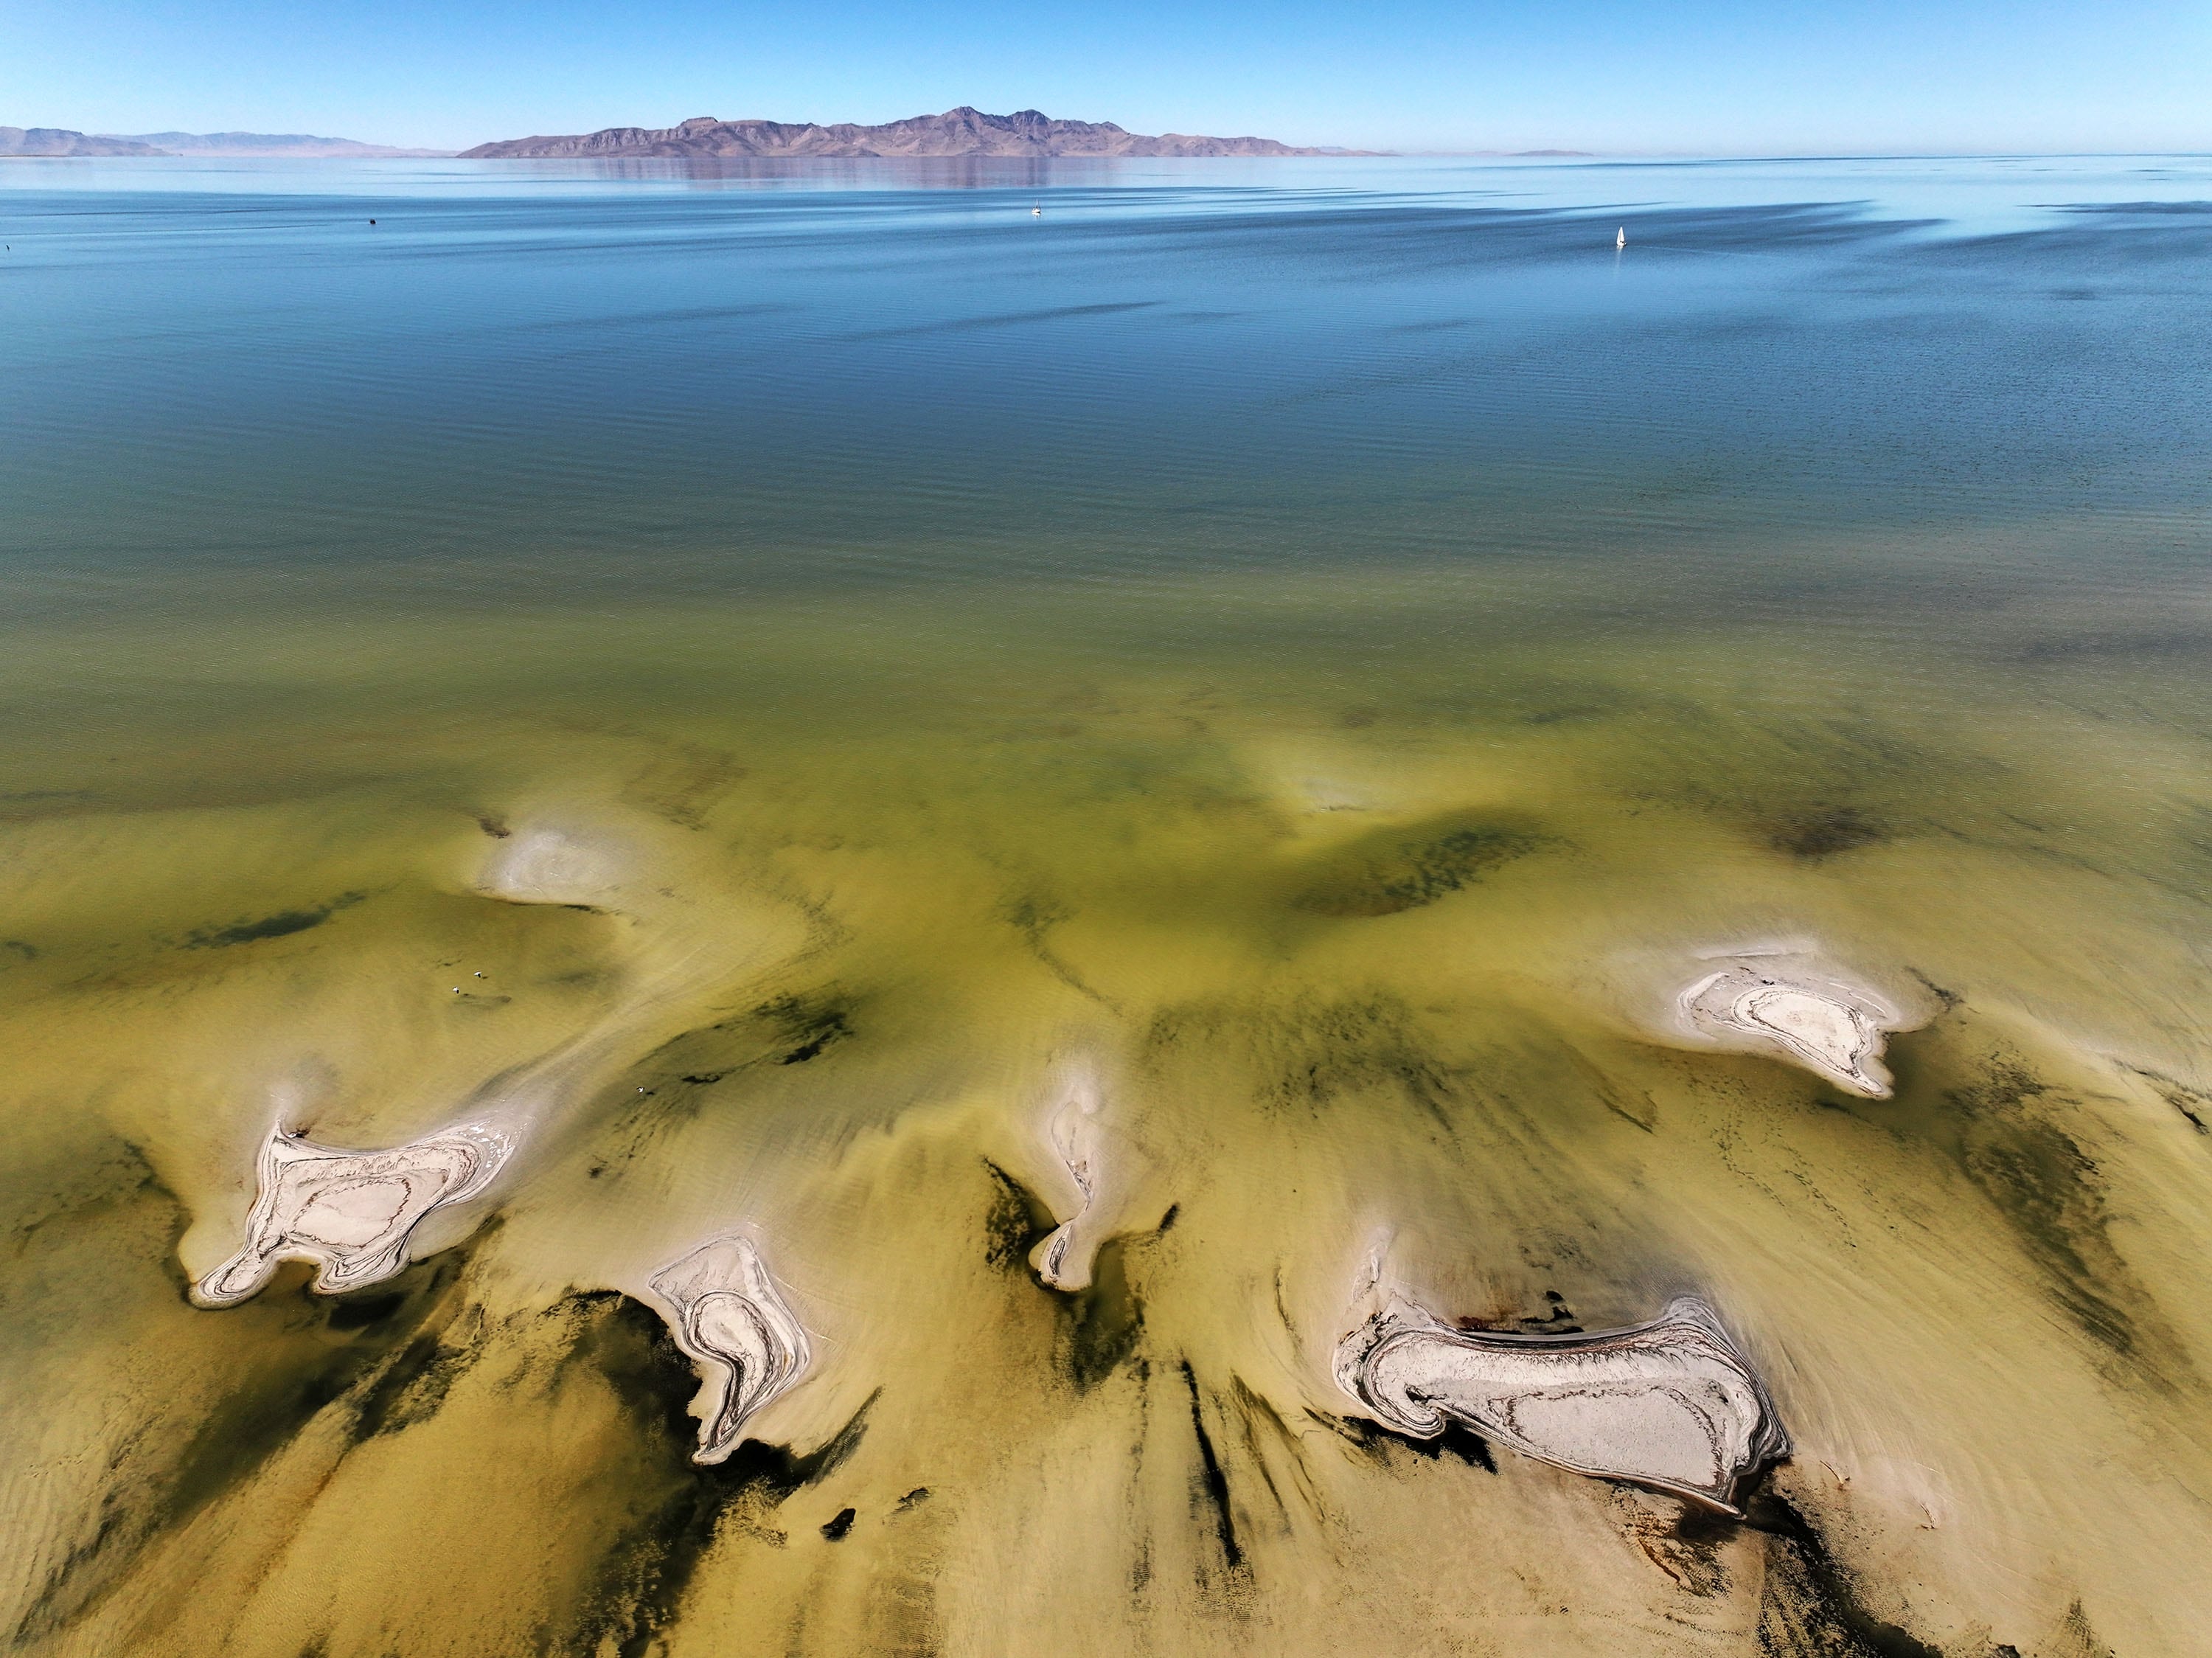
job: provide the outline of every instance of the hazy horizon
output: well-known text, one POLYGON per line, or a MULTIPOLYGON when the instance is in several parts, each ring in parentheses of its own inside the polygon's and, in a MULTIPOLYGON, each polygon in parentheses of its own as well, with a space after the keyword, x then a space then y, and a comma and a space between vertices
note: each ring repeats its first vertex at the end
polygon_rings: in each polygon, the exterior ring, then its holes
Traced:
MULTIPOLYGON (((2212 155, 2212 143, 2191 147, 1913 149, 1896 148, 1750 150, 1720 149, 1589 149, 1566 144, 1533 145, 1516 149, 1437 147, 1386 149, 1316 140, 1301 141, 1306 148, 1332 150, 1335 160, 1545 160, 1662 165, 1715 163, 1753 165, 1820 162, 1960 161, 2048 161, 2212 155)), ((90 137, 155 141, 173 137, 294 139, 353 143, 420 154, 389 159, 457 159, 475 143, 420 141, 405 134, 205 125, 131 128, 72 126, 47 119, 4 123, 26 130, 74 131, 90 137)), ((950 113, 956 105, 866 123, 823 116, 726 115, 704 111, 722 122, 775 121, 788 125, 874 125, 950 113)), ((592 132, 622 126, 652 131, 672 129, 695 116, 665 119, 605 121, 590 126, 510 132, 475 141, 592 132)), ((1274 133, 1232 133, 1219 128, 1190 125, 1158 130, 1197 136, 1278 137, 1274 133)), ((1115 125, 1133 132, 1141 130, 1109 118, 1039 111, 1053 119, 1115 125)), ((1036 106, 1024 105, 981 113, 1005 117, 1036 106)), ((1239 161, 1315 159, 1311 157, 1247 157, 1239 161)), ((887 155, 869 159, 896 162, 917 158, 887 155)))
POLYGON ((828 30, 815 19, 674 0, 645 21, 560 0, 547 7, 500 6, 459 14, 411 0, 306 17, 259 0, 203 9, 173 0, 28 0, 15 10, 0 79, 0 109, 13 124, 115 134, 165 131, 331 133, 378 143, 458 149, 508 137, 672 125, 693 116, 874 125, 965 105, 1002 113, 1026 107, 1148 133, 1175 131, 1409 153, 1482 154, 1550 149, 1663 157, 2159 153, 2201 149, 2212 141, 2196 85, 2212 45, 2212 15, 2162 0, 2002 9, 1961 0, 1917 7, 1874 0, 1806 18, 1776 17, 1738 0, 1702 0, 1662 15, 1609 1, 1567 20, 1495 4, 1450 9, 1419 0, 1352 17, 1307 3, 1259 19, 1231 8, 1139 5, 1046 19, 996 0, 951 14, 864 3, 828 30))

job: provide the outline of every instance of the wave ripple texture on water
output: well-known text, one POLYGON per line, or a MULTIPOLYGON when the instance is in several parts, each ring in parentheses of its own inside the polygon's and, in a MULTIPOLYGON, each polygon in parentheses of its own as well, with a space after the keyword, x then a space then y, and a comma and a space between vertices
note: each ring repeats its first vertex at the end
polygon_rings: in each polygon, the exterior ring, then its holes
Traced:
POLYGON ((1327 1653, 2187 1655, 2212 1613, 2210 982, 2212 168, 2154 158, 1530 166, 1449 162, 770 164, 20 162, 1 177, 0 853, 0 1382, 9 1400, 0 1619, 38 1654, 1327 1653), (1374 1332, 1407 1329, 1375 1397, 1360 1394, 1374 1332))

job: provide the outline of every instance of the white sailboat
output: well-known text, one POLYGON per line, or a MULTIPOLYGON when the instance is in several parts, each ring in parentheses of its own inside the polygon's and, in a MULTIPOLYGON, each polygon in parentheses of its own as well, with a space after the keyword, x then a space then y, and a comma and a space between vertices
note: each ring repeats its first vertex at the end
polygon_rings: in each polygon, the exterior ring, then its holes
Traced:
POLYGON ((1625 249, 1626 242, 1625 225, 1618 229, 1616 240, 1616 252, 1625 249))

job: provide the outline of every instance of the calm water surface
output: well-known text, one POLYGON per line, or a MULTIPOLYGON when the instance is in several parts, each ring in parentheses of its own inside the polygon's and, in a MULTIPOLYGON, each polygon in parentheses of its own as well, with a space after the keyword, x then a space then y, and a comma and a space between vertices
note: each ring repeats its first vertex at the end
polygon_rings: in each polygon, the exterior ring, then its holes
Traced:
POLYGON ((6 1454, 6 1618, 25 1649, 58 1653, 1361 1652, 2181 1655, 2212 1614, 2212 1301, 2202 1287, 2212 1229, 2212 162, 2158 156, 1548 164, 1420 161, 678 164, 11 162, 0 186, 0 1208, 9 1228, 0 1386, 38 1421, 6 1454), (1718 1307, 1768 1381, 1797 1445, 1738 1527, 1488 1448, 1393 1440, 1332 1387, 1328 1350, 1375 1273, 1440 1314, 1504 1327, 1627 1325, 1686 1290, 1718 1307), (329 1301, 295 1266, 240 1308, 197 1311, 182 1290, 236 1247, 268 1131, 387 1147, 496 1109, 518 1149, 481 1200, 433 1217, 390 1284, 329 1301), (1670 1040, 1651 1015, 1716 953, 1782 945, 1822 958, 1914 1009, 1890 1048, 1895 1097, 1861 1100, 1771 1060, 1670 1040), (815 1342, 815 1368, 719 1471, 690 1465, 692 1373, 665 1338, 647 1281, 703 1238, 751 1236, 815 1342), (1084 1204, 1050 1127, 1070 1100, 1091 1106, 1093 1286, 1042 1287, 1026 1251, 1084 1204), (557 839, 597 873, 514 903, 499 859, 557 839))

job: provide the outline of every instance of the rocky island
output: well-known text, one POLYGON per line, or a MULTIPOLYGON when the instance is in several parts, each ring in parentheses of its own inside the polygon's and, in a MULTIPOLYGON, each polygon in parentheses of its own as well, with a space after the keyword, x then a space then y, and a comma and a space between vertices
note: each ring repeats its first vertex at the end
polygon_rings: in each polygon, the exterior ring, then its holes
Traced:
POLYGON ((963 107, 939 114, 920 116, 878 125, 793 124, 760 119, 723 120, 712 117, 692 118, 668 129, 616 127, 581 135, 534 137, 486 143, 462 152, 466 159, 606 157, 823 157, 1091 156, 1187 157, 1308 155, 1345 152, 1297 148, 1266 138, 1133 134, 1113 124, 1054 119, 1031 109, 1003 117, 963 107))

